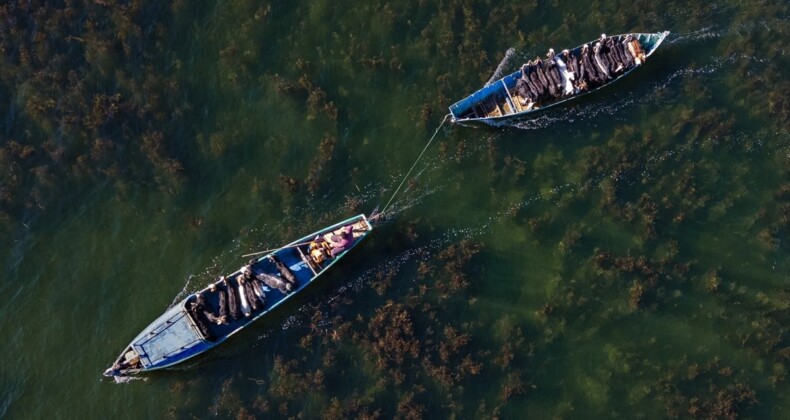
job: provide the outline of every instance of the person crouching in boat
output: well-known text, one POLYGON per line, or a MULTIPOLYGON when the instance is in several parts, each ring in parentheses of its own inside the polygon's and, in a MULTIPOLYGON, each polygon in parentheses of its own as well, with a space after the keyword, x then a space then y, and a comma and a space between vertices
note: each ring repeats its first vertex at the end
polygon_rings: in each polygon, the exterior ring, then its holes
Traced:
POLYGON ((111 368, 114 372, 121 373, 129 369, 138 369, 142 367, 139 355, 134 350, 130 350, 125 353, 123 358, 115 363, 111 368))
POLYGON ((309 255, 312 261, 320 266, 330 255, 330 247, 328 243, 324 241, 320 240, 320 237, 316 237, 309 245, 308 250, 309 255))
POLYGON ((339 235, 331 235, 328 239, 331 248, 330 253, 331 257, 334 258, 351 247, 354 244, 353 229, 352 225, 341 227, 339 235))

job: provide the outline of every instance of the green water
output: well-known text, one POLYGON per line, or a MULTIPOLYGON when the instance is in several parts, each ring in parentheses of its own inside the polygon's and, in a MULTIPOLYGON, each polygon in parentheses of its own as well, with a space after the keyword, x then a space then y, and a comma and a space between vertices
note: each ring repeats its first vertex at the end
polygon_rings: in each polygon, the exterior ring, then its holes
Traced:
POLYGON ((790 355, 790 101, 787 2, 576 2, 267 2, 75 4, 68 7, 33 1, 0 6, 0 193, 1 270, 0 418, 277 417, 572 418, 717 417, 787 418, 790 405, 787 371, 790 355), (444 126, 392 207, 392 216, 312 290, 211 352, 177 368, 118 385, 100 376, 125 345, 173 302, 243 263, 241 254, 272 247, 386 202, 452 103, 485 84, 510 47, 517 49, 508 71, 550 48, 573 47, 600 34, 666 30, 673 32, 646 65, 616 85, 508 129, 444 126))

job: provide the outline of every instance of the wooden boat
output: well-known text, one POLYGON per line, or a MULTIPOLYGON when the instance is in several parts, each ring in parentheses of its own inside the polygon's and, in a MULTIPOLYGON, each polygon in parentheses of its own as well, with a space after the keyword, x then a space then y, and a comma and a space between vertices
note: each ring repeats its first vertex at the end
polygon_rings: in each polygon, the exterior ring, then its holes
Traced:
MULTIPOLYGON (((604 83, 566 96, 562 96, 550 101, 537 104, 529 109, 522 105, 521 99, 515 90, 518 80, 521 76, 521 69, 484 87, 468 97, 450 106, 451 121, 455 123, 479 123, 497 126, 513 119, 534 114, 581 96, 593 92, 622 78, 640 66, 640 64, 631 67, 604 83)), ((630 34, 634 39, 638 40, 645 57, 649 57, 659 46, 670 32, 666 31, 657 33, 636 33, 630 34)), ((569 54, 579 57, 584 44, 571 50, 569 54)), ((622 42, 628 34, 610 36, 617 42, 622 42)), ((589 42, 590 47, 599 40, 589 42)))
MULTIPOLYGON (((261 257, 251 260, 249 264, 226 276, 230 285, 238 291, 238 281, 249 267, 253 275, 280 284, 265 275, 271 276, 292 286, 278 288, 265 286, 258 282, 256 291, 265 296, 265 302, 259 304, 259 308, 248 316, 241 315, 239 319, 228 317, 225 323, 210 322, 194 308, 200 294, 213 309, 219 308, 219 290, 212 291, 212 285, 227 294, 229 287, 221 279, 198 292, 190 295, 170 308, 135 337, 111 366, 104 373, 105 377, 128 376, 148 371, 170 367, 207 351, 223 342, 258 319, 263 317, 314 282, 368 235, 373 227, 363 213, 306 236, 261 257), (333 257, 327 252, 317 251, 323 259, 311 256, 311 242, 326 243, 335 235, 340 234, 345 229, 345 234, 353 236, 353 240, 333 257), (292 276, 293 283, 288 282, 288 270, 292 276), (276 261, 280 261, 284 266, 277 267, 276 261), (317 236, 324 240, 313 241, 317 236)), ((236 293, 236 299, 240 299, 240 294, 236 293)))

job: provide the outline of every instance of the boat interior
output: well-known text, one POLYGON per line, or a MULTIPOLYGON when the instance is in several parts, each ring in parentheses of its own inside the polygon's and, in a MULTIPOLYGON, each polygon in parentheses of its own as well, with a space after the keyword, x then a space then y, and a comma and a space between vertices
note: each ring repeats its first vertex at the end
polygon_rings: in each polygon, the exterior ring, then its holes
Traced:
MULTIPOLYGON (((227 318, 225 323, 206 322, 206 319, 191 312, 187 311, 193 321, 206 339, 210 341, 218 341, 255 320, 258 316, 270 310, 288 297, 304 287, 343 255, 333 258, 327 254, 323 260, 319 262, 310 257, 310 237, 302 239, 299 246, 282 248, 274 253, 293 275, 297 283, 290 292, 285 292, 273 287, 264 287, 265 302, 256 311, 252 311, 248 317, 243 315, 237 319, 227 318)), ((285 280, 275 264, 267 255, 251 262, 252 275, 264 274, 276 277, 281 280, 285 280)), ((219 316, 219 292, 213 292, 208 287, 200 291, 208 303, 207 311, 212 311, 215 316, 219 316)), ((365 235, 371 228, 363 217, 361 217, 351 222, 351 233, 355 239, 365 235)), ((234 286, 237 300, 239 299, 238 286, 238 279, 243 276, 241 269, 227 276, 229 284, 234 286)), ((335 229, 319 233, 326 242, 336 235, 340 234, 342 226, 335 229)), ((196 299, 196 294, 192 294, 184 303, 186 308, 196 299)), ((227 289, 221 285, 222 281, 218 280, 213 284, 218 288, 223 287, 227 294, 227 289)))
MULTIPOLYGON (((495 82, 463 101, 470 101, 468 108, 461 112, 461 115, 457 117, 458 120, 471 119, 484 119, 500 117, 532 111, 567 100, 571 98, 597 89, 610 83, 628 73, 632 68, 630 68, 605 83, 577 91, 571 95, 561 96, 547 100, 530 103, 516 91, 516 84, 521 75, 521 71, 519 70, 495 82)), ((579 57, 581 53, 581 45, 569 51, 570 55, 579 57)), ((610 37, 617 42, 622 42, 626 35, 616 35, 610 37)), ((639 36, 635 36, 633 40, 640 42, 640 46, 644 47, 639 36)), ((543 60, 544 64, 549 60, 543 60)))

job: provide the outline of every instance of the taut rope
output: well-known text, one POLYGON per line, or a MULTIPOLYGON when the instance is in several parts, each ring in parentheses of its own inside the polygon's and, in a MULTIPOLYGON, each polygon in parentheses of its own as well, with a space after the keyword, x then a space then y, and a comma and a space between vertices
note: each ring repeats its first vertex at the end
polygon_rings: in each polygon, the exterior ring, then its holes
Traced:
POLYGON ((428 142, 424 148, 399 185, 389 200, 380 213, 380 214, 384 214, 391 203, 402 187, 405 182, 432 142, 435 138, 441 128, 447 120, 452 114, 447 114, 442 121, 442 122, 437 128, 435 132, 428 142))

